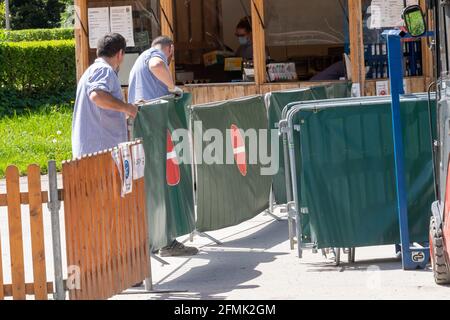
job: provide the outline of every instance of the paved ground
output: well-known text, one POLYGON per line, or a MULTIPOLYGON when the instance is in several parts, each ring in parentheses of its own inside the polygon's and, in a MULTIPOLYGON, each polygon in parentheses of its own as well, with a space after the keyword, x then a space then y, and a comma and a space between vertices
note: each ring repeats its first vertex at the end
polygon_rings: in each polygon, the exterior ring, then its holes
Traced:
MULTIPOLYGON (((201 249, 200 255, 192 258, 166 258, 170 265, 163 265, 152 258, 153 276, 156 294, 145 294, 142 289, 132 289, 112 299, 444 299, 450 297, 450 288, 435 286, 431 270, 407 272, 401 270, 401 262, 394 259, 393 246, 356 249, 356 265, 344 264, 340 267, 334 267, 331 261, 317 254, 306 251, 302 260, 297 259, 296 252, 290 251, 287 236, 287 220, 278 222, 263 214, 238 226, 210 233, 225 244, 219 246, 204 238, 196 237, 193 244, 201 249)), ((0 208, 0 229, 5 281, 10 281, 8 237, 6 209, 0 208)), ((23 218, 25 241, 25 261, 27 266, 26 279, 32 281, 29 229, 28 211, 24 210, 23 218)), ((46 233, 46 254, 52 253, 50 232, 46 233)), ((47 269, 48 278, 52 279, 52 261, 48 258, 47 269)), ((50 230, 49 212, 45 210, 45 229, 50 230)), ((0 194, 5 191, 4 182, 0 180, 0 194)), ((48 185, 44 179, 43 186, 48 185)))

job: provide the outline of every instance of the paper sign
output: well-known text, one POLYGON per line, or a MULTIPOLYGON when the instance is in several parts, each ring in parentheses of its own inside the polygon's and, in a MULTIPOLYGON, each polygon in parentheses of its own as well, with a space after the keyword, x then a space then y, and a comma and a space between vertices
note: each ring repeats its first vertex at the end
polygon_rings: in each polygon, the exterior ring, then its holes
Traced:
POLYGON ((379 96, 385 96, 389 94, 389 82, 387 81, 377 81, 376 84, 376 95, 379 96))
POLYGON ((133 180, 133 168, 131 155, 129 145, 125 143, 126 144, 120 144, 119 147, 122 159, 123 170, 122 193, 122 197, 132 192, 133 180))
POLYGON ((354 83, 352 84, 351 95, 353 97, 361 97, 361 88, 359 83, 354 83))
POLYGON ((122 169, 120 157, 120 150, 116 149, 114 150, 113 150, 111 154, 114 161, 119 172, 119 174, 121 181, 123 180, 122 173, 122 169))
POLYGON ((132 147, 133 169, 133 180, 138 180, 144 177, 145 171, 145 152, 142 144, 138 144, 133 146, 132 147))
POLYGON ((106 34, 110 32, 109 15, 109 7, 102 7, 100 8, 88 8, 88 16, 89 38, 89 44, 90 48, 95 49, 97 48, 97 44, 98 40, 106 34))
POLYGON ((110 7, 110 29, 112 33, 118 33, 122 35, 126 39, 127 47, 133 47, 135 46, 133 25, 132 6, 118 6, 114 7, 110 7))
MULTIPOLYGON (((404 4, 403 0, 372 0, 370 8, 370 13, 371 15, 368 22, 368 27, 371 29, 376 29, 392 27, 399 27, 404 25, 402 18, 402 14, 404 9, 404 4)), ((407 0, 407 5, 418 5, 418 0, 407 0)))

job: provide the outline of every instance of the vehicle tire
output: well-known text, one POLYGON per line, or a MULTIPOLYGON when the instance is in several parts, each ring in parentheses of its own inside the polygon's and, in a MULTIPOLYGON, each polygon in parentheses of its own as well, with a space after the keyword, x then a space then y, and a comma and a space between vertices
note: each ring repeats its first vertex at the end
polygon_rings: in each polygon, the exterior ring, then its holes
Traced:
POLYGON ((438 285, 450 284, 450 271, 448 263, 445 258, 444 239, 443 239, 441 226, 437 226, 434 216, 430 218, 430 227, 429 234, 430 240, 430 255, 432 267, 434 275, 435 281, 438 285))

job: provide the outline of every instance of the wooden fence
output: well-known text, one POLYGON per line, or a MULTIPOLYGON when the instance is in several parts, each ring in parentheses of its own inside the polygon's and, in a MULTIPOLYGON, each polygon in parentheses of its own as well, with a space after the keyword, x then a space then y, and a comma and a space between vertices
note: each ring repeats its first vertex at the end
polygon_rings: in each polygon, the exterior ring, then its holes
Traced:
POLYGON ((0 244, 0 301, 6 297, 12 297, 16 300, 21 300, 26 299, 26 295, 34 295, 36 299, 43 300, 48 300, 48 294, 53 293, 53 283, 48 283, 46 275, 46 262, 44 240, 44 236, 43 213, 42 206, 47 203, 49 199, 48 192, 42 192, 40 169, 38 165, 30 165, 28 168, 28 192, 20 192, 19 169, 14 166, 9 166, 6 171, 6 194, 0 194, 0 207, 7 206, 11 268, 11 272, 12 284, 5 284, 3 280, 2 255, 0 244), (21 205, 29 205, 33 271, 34 283, 25 283, 24 248, 24 244, 22 230, 22 214, 21 205))
MULTIPOLYGON (((0 194, 0 207, 7 207, 11 269, 11 283, 5 284, 3 277, 2 249, 0 236, 0 301, 10 296, 15 300, 23 300, 32 294, 36 300, 47 300, 49 294, 54 294, 57 299, 65 299, 65 291, 69 291, 69 297, 74 300, 99 299, 107 299, 146 279, 146 289, 151 290, 151 272, 145 196, 144 178, 133 181, 133 192, 125 197, 121 198, 121 178, 110 150, 76 160, 63 163, 63 190, 57 190, 56 167, 54 162, 49 163, 49 192, 42 190, 40 168, 36 165, 30 165, 27 172, 28 192, 20 192, 19 169, 13 165, 6 169, 6 194, 0 194), (54 269, 55 269, 55 282, 48 282, 46 274, 46 260, 44 239, 43 204, 49 204, 51 215, 54 269), (33 283, 25 283, 24 240, 22 229, 22 205, 29 205, 33 277, 33 283), (70 270, 78 270, 77 279, 63 280, 59 220, 59 203, 64 200, 67 263, 70 278, 70 270)), ((136 142, 129 146, 140 144, 136 142)))
POLYGON ((144 182, 143 178, 133 181, 133 192, 125 197, 121 197, 121 179, 118 170, 109 150, 80 159, 63 163, 64 206, 66 229, 66 242, 68 265, 79 268, 80 282, 80 288, 69 288, 70 300, 106 299, 120 293, 145 279, 151 277, 150 262, 144 182))

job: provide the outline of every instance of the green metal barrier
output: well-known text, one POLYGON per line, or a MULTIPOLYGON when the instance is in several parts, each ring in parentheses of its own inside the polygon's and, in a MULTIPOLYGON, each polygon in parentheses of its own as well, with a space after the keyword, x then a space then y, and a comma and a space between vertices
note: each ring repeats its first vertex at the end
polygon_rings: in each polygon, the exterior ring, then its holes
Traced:
MULTIPOLYGON (((299 125, 300 131, 294 133, 296 173, 296 184, 301 187, 295 191, 300 203, 298 207, 307 208, 311 226, 317 238, 318 248, 338 247, 344 248, 392 244, 400 242, 396 201, 390 100, 381 97, 378 101, 361 99, 347 100, 330 104, 325 101, 301 105, 302 110, 293 115, 292 125, 299 125)), ((409 224, 411 241, 418 242, 426 242, 428 237, 428 227, 431 203, 435 200, 432 166, 432 154, 427 97, 421 96, 402 97, 401 107, 405 152, 405 160, 407 176, 409 224)))
MULTIPOLYGON (((320 100, 338 98, 346 98, 351 96, 351 83, 344 82, 346 83, 339 83, 294 90, 268 93, 265 98, 266 104, 268 111, 269 125, 270 129, 276 129, 279 122, 282 118, 282 112, 284 107, 290 103, 302 101, 320 100)), ((288 202, 286 190, 285 171, 283 146, 280 140, 280 168, 278 173, 273 178, 273 190, 275 199, 278 204, 285 204, 288 202)))
MULTIPOLYGON (((261 164, 249 164, 249 149, 248 140, 245 140, 245 168, 236 164, 214 164, 199 163, 199 159, 202 155, 201 151, 205 149, 210 144, 204 141, 199 152, 199 145, 195 146, 197 174, 197 230, 201 232, 215 230, 235 225, 252 218, 267 209, 271 182, 271 177, 261 175, 261 164)), ((264 99, 260 96, 192 107, 192 116, 194 121, 201 121, 204 131, 211 129, 218 129, 225 139, 230 129, 234 126, 245 131, 249 129, 267 129, 267 116, 264 99)), ((234 154, 241 152, 228 141, 225 149, 234 154)), ((226 163, 226 153, 220 161, 226 163)), ((194 125, 194 135, 199 134, 194 125)))
POLYGON ((194 197, 191 167, 190 163, 179 164, 173 151, 170 146, 170 141, 173 136, 174 130, 182 128, 187 129, 188 118, 186 113, 191 102, 191 96, 187 94, 181 99, 177 100, 170 98, 151 102, 141 108, 135 120, 133 132, 134 137, 143 139, 143 143, 146 156, 145 177, 147 201, 147 208, 149 223, 150 242, 153 249, 158 249, 167 245, 176 237, 188 234, 194 231, 195 226, 194 197))

